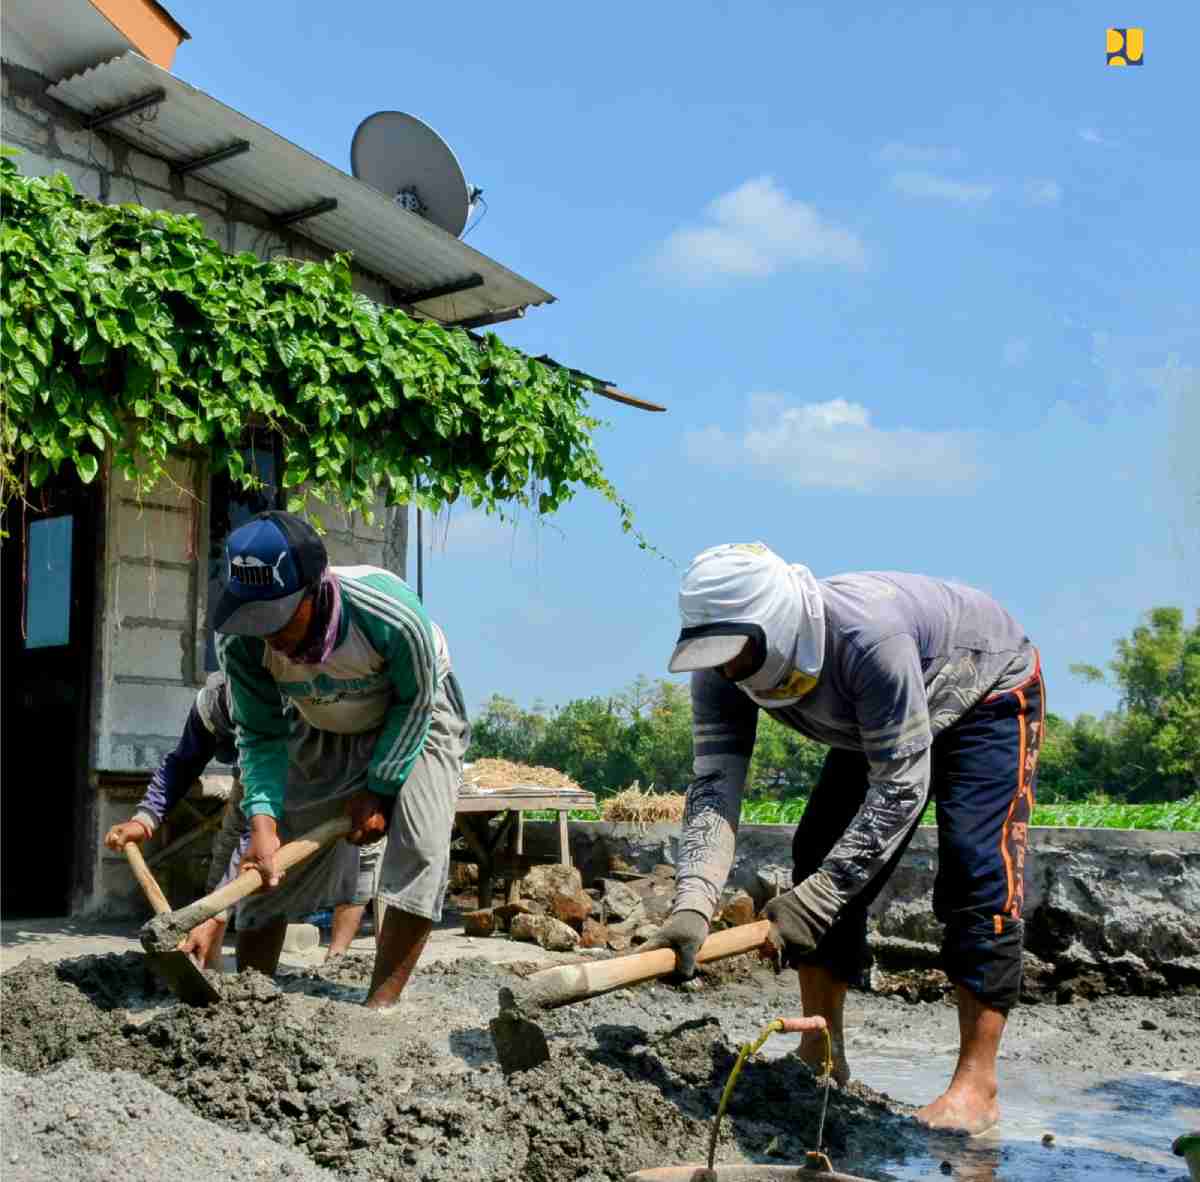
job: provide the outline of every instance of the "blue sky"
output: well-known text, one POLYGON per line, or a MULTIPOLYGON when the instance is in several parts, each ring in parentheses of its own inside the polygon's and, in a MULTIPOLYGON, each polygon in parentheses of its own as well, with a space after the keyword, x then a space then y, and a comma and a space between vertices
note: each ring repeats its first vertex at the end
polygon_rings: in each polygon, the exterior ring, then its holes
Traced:
MULTIPOLYGON (((904 569, 955 578, 989 590, 1021 621, 1044 654, 1050 708, 1068 716, 1112 708, 1113 692, 1071 678, 1071 661, 1102 662, 1148 607, 1173 602, 1193 616, 1200 604, 1200 170, 1193 97, 1200 56, 1200 7, 1143 0, 1126 12, 1095 4, 898 6, 737 3, 467 6, 258 2, 240 6, 169 0, 194 37, 177 55, 176 73, 343 168, 357 121, 381 107, 415 112, 443 133, 490 206, 469 242, 555 293, 560 302, 497 330, 511 344, 579 365, 671 410, 654 416, 598 400, 601 456, 649 539, 680 564, 715 542, 759 539, 821 576, 854 569, 904 569), (1145 66, 1118 70, 1103 65, 1106 23, 1145 27, 1145 66)), ((500 691, 526 704, 615 691, 641 673, 661 675, 677 629, 675 567, 636 549, 601 499, 586 493, 553 521, 500 524, 457 509, 437 524, 426 564, 426 603, 445 628, 470 703, 500 691)))

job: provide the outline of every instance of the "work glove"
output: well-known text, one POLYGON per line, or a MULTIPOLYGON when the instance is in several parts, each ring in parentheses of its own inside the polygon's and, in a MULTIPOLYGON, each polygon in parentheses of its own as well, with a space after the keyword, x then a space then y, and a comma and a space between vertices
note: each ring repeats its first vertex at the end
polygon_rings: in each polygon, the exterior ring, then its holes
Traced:
POLYGON ((113 825, 107 832, 104 839, 105 846, 114 852, 121 853, 126 844, 133 843, 140 845, 148 840, 151 835, 150 831, 144 823, 135 819, 113 825))
POLYGON ((680 910, 671 914, 653 938, 640 947, 642 952, 663 948, 672 948, 676 955, 676 971, 681 978, 689 979, 694 975, 696 957, 709 932, 709 922, 702 913, 692 910, 680 910))
POLYGON ((346 840, 356 846, 370 844, 385 835, 388 829, 394 802, 392 798, 365 789, 357 792, 346 801, 346 814, 350 819, 352 828, 346 840))
POLYGON ((771 923, 770 940, 783 952, 788 963, 794 966, 795 961, 813 952, 829 928, 831 919, 824 914, 826 910, 819 905, 819 894, 806 879, 791 890, 780 894, 767 903, 763 913, 771 923))
POLYGON ((278 885, 282 876, 277 870, 275 864, 275 856, 281 845, 277 830, 277 822, 266 814, 260 814, 251 818, 251 834, 249 844, 242 858, 239 872, 244 873, 250 870, 258 870, 262 876, 264 889, 271 889, 278 885))

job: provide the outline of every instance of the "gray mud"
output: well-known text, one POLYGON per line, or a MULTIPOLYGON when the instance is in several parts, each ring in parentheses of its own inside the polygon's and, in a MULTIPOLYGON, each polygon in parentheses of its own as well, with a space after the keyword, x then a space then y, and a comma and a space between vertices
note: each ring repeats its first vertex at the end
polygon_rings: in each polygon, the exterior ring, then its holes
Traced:
MULTIPOLYGON (((755 1036, 771 1018, 797 1012, 795 974, 776 975, 749 957, 726 963, 685 989, 659 984, 617 992, 540 1015, 552 1056, 547 1064, 504 1078, 486 1029, 513 969, 470 960, 430 966, 415 976, 400 1004, 384 1015, 362 1009, 371 958, 351 954, 330 966, 269 981, 254 973, 224 979, 222 1004, 197 1010, 162 1001, 127 957, 86 958, 54 967, 29 960, 0 977, 0 1044, 6 1065, 35 1074, 78 1056, 98 1067, 136 1072, 200 1116, 230 1130, 259 1132, 347 1180, 452 1179, 545 1182, 566 1178, 613 1182, 637 1168, 703 1160, 712 1116, 739 1043, 755 1036)), ((1006 1057, 1048 1077, 1103 1078, 1138 1072, 1194 1069, 1200 1029, 1200 998, 1131 999, 1017 1009, 1006 1042, 1006 1057)), ((718 1161, 798 1162, 815 1143, 820 1091, 810 1071, 790 1054, 798 1040, 779 1035, 743 1071, 718 1148, 718 1161)), ((919 1177, 931 1151, 930 1135, 910 1120, 911 1108, 856 1083, 832 1092, 823 1145, 840 1169, 873 1177, 919 1177)), ((848 1004, 851 1067, 861 1047, 923 1062, 956 1040, 955 1011, 943 1001, 919 1003, 855 993, 848 1004)))
POLYGON ((210 1182, 215 1178, 288 1179, 297 1182, 336 1182, 336 1176, 316 1166, 302 1154, 275 1144, 261 1136, 236 1132, 205 1121, 149 1083, 128 1072, 98 1072, 82 1059, 73 1059, 40 1076, 30 1077, 0 1066, 0 1089, 4 1103, 0 1110, 1 1172, 7 1182, 109 1182, 116 1177, 126 1182, 210 1182))

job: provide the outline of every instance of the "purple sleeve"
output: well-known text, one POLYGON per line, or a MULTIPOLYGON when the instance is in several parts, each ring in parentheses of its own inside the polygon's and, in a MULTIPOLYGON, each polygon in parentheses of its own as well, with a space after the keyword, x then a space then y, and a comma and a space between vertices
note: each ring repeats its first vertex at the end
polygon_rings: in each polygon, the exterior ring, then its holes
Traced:
POLYGON ((217 737, 206 728, 197 708, 192 705, 182 735, 175 749, 165 756, 156 770, 136 812, 153 818, 156 826, 161 824, 163 820, 185 795, 213 758, 217 745, 217 737))

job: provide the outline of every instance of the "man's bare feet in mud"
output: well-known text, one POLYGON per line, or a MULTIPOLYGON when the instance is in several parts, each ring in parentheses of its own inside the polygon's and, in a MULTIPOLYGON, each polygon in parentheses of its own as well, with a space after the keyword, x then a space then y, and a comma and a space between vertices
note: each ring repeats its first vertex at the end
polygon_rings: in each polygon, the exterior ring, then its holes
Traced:
MULTIPOLYGON (((824 1077, 826 1062, 826 1053, 825 1036, 821 1033, 807 1033, 802 1035, 800 1045, 796 1052, 801 1061, 811 1068, 819 1079, 824 1077)), ((843 1046, 840 1040, 834 1040, 832 1047, 833 1081, 840 1086, 844 1086, 849 1082, 851 1077, 843 1046)))
POLYGON ((931 1103, 918 1110, 915 1119, 931 1128, 962 1131, 972 1135, 982 1134, 998 1122, 999 1114, 996 1068, 999 1047, 1006 1020, 1006 1013, 979 999, 960 984, 956 989, 960 1034, 960 1050, 954 1074, 945 1092, 931 1103))
POLYGON ((995 1087, 976 1086, 955 1081, 944 1093, 932 1102, 918 1110, 915 1116, 917 1121, 933 1129, 964 1132, 973 1135, 983 1134, 998 1122, 1000 1113, 995 1087))

